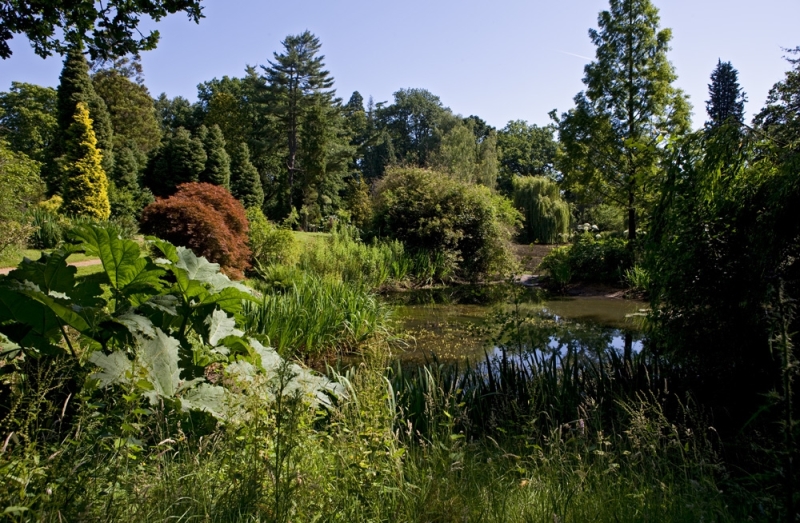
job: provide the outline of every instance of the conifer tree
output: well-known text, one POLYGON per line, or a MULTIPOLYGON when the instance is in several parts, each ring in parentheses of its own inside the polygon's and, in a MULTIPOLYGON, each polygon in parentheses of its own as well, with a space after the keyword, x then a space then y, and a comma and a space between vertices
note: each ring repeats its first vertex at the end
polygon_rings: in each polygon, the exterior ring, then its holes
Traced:
POLYGON ((744 122, 744 104, 747 100, 746 96, 738 82, 738 72, 730 62, 723 62, 719 60, 717 66, 711 75, 711 82, 708 86, 709 90, 709 99, 706 103, 706 107, 709 118, 705 125, 707 130, 712 130, 726 123, 732 123, 740 125, 744 122))
POLYGON ((590 195, 600 194, 627 211, 628 240, 635 240, 640 216, 653 190, 658 184, 659 164, 665 151, 659 145, 665 137, 679 135, 689 130, 690 107, 685 95, 671 84, 678 78, 667 56, 672 31, 659 28, 658 10, 650 0, 610 0, 610 10, 599 13, 598 20, 599 30, 591 29, 588 35, 597 47, 595 60, 585 66, 584 82, 587 90, 575 96, 576 107, 562 116, 559 122, 559 136, 563 149, 558 162, 568 188, 590 195))
MULTIPOLYGON (((73 46, 67 54, 61 74, 59 86, 57 90, 57 112, 58 134, 54 144, 53 153, 51 157, 55 160, 63 154, 68 130, 73 122, 77 104, 82 101, 86 105, 93 123, 93 127, 97 142, 97 147, 101 150, 104 171, 109 172, 113 167, 114 160, 113 153, 113 130, 110 117, 105 103, 95 90, 89 72, 89 66, 83 54, 83 47, 73 46)), ((50 184, 56 180, 47 180, 50 184)))
POLYGON ((150 161, 145 177, 145 184, 156 196, 168 196, 173 193, 178 185, 190 182, 197 182, 201 173, 205 170, 207 157, 201 140, 191 135, 188 130, 180 126, 174 133, 165 137, 160 147, 150 161))
POLYGON ((64 213, 81 216, 87 216, 103 220, 108 219, 110 215, 110 207, 108 195, 108 180, 102 166, 102 158, 92 126, 89 110, 86 103, 78 101, 72 124, 68 129, 65 144, 65 152, 60 161, 62 167, 64 180, 62 209, 64 213))
POLYGON ((232 147, 231 156, 231 174, 230 179, 231 191, 234 196, 241 201, 245 208, 255 207, 260 209, 264 200, 264 194, 260 177, 258 172, 251 162, 250 157, 249 149, 246 144, 242 143, 232 147))
POLYGON ((119 150, 123 147, 130 147, 145 156, 159 145, 162 133, 157 117, 154 101, 144 83, 143 72, 139 57, 117 59, 110 67, 98 70, 92 77, 92 83, 96 92, 105 102, 113 131, 114 155, 116 161, 119 150))
POLYGON ((198 132, 198 137, 202 141, 207 158, 205 165, 205 169, 199 174, 199 181, 218 185, 230 190, 230 158, 226 150, 226 143, 219 126, 215 124, 208 128, 202 125, 198 132))
POLYGON ((272 115, 279 123, 277 130, 281 139, 286 145, 286 175, 284 180, 285 194, 284 210, 287 214, 295 205, 294 197, 298 175, 303 171, 300 158, 303 146, 301 136, 303 125, 309 114, 322 105, 331 105, 334 100, 333 79, 324 68, 323 56, 318 55, 322 43, 309 30, 299 35, 287 37, 283 42, 284 52, 280 54, 274 52, 274 61, 269 61, 269 67, 262 66, 267 86, 266 101, 272 115))

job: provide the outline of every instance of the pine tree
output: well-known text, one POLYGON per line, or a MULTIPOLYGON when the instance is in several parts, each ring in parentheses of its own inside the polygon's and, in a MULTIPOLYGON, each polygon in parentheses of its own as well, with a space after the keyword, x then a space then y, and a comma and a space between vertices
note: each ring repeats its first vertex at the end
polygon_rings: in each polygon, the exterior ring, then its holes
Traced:
POLYGON ((67 214, 92 217, 103 220, 108 219, 110 215, 110 207, 108 195, 108 180, 102 166, 102 156, 97 144, 87 104, 78 101, 72 124, 68 130, 65 143, 65 152, 61 159, 64 183, 62 211, 67 214))
POLYGON ((302 152, 301 134, 304 122, 313 108, 322 105, 329 105, 334 101, 335 92, 332 88, 334 80, 324 68, 323 56, 317 56, 322 44, 309 30, 300 35, 287 37, 282 43, 284 50, 283 54, 274 53, 274 61, 269 61, 269 67, 262 66, 267 84, 266 102, 272 113, 279 123, 278 130, 280 137, 286 144, 286 155, 285 200, 284 205, 286 214, 295 206, 294 195, 296 188, 296 178, 302 171, 299 156, 302 152))
POLYGON ((246 144, 241 143, 237 146, 234 146, 231 153, 231 174, 230 181, 232 194, 241 201, 245 208, 255 207, 260 209, 264 200, 264 194, 259 173, 250 161, 250 156, 249 149, 246 144))
POLYGON ((198 132, 198 137, 202 141, 207 158, 205 168, 199 175, 199 181, 218 185, 230 190, 230 158, 226 150, 226 143, 222 133, 218 125, 214 124, 209 129, 202 125, 198 132))
POLYGON ((708 86, 709 90, 709 99, 706 103, 706 109, 710 119, 705 124, 706 130, 713 130, 726 123, 741 125, 744 121, 744 104, 747 100, 746 96, 738 82, 738 72, 730 62, 723 62, 719 60, 717 66, 711 75, 711 82, 708 86))
MULTIPOLYGON (((103 159, 103 167, 106 172, 110 172, 113 167, 114 160, 113 151, 113 130, 110 117, 105 102, 96 92, 89 74, 89 67, 81 47, 73 46, 68 53, 61 73, 59 86, 57 90, 57 112, 58 134, 54 144, 52 157, 54 161, 65 153, 65 143, 67 139, 67 133, 73 122, 77 104, 82 101, 87 107, 91 118, 94 123, 93 127, 97 142, 97 146, 101 151, 103 159)), ((46 180, 51 183, 56 180, 46 180)))

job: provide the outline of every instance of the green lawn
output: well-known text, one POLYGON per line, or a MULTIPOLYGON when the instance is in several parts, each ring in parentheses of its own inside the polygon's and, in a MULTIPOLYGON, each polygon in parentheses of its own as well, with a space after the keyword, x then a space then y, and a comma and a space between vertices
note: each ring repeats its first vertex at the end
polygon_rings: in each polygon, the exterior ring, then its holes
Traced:
POLYGON ((311 232, 293 231, 293 233, 298 240, 302 243, 305 248, 331 235, 330 233, 318 232, 311 232))
MULTIPOLYGON (((17 266, 22 260, 25 257, 35 260, 39 258, 42 251, 37 249, 8 249, 0 255, 0 268, 13 267, 17 266)), ((69 262, 75 262, 94 259, 94 257, 87 256, 82 253, 78 253, 71 255, 68 259, 69 262)))

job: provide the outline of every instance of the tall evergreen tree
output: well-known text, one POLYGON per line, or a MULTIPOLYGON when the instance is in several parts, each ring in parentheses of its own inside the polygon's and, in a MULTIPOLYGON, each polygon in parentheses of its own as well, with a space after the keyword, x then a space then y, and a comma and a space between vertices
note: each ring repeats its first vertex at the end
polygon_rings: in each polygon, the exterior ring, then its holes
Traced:
MULTIPOLYGON (((93 123, 93 127, 97 142, 97 147, 101 150, 104 170, 108 173, 113 167, 114 160, 113 153, 113 128, 106 104, 96 92, 89 74, 89 67, 83 52, 83 48, 79 46, 73 46, 67 54, 61 74, 59 86, 57 90, 57 120, 59 132, 55 141, 52 156, 54 160, 64 154, 67 131, 73 123, 76 107, 79 102, 85 103, 93 123)), ((46 180, 50 185, 55 180, 46 180)))
POLYGON ((723 62, 719 59, 717 66, 711 75, 711 82, 708 86, 709 92, 709 98, 705 105, 709 118, 705 125, 707 130, 715 129, 726 123, 732 123, 740 125, 744 122, 744 104, 747 100, 746 96, 738 82, 738 72, 730 62, 723 62))
POLYGON ((198 181, 201 173, 205 170, 207 157, 201 140, 195 137, 186 129, 179 127, 175 132, 165 137, 160 147, 150 159, 144 181, 146 186, 157 196, 168 196, 174 193, 176 187, 181 184, 198 181))
POLYGON ((204 169, 199 176, 199 181, 218 185, 230 190, 230 157, 226 151, 226 142, 218 125, 215 124, 209 128, 202 126, 198 131, 198 138, 202 141, 207 158, 204 169))
POLYGON ((102 166, 102 158, 93 129, 88 106, 83 102, 78 102, 72 124, 68 129, 65 144, 65 151, 60 161, 63 171, 63 204, 61 209, 68 214, 93 217, 101 220, 108 219, 110 215, 110 206, 108 196, 108 180, 102 166))
POLYGON ((326 216, 333 214, 340 204, 340 194, 345 188, 344 178, 350 174, 349 169, 354 155, 355 147, 351 146, 346 124, 338 105, 325 105, 321 104, 311 108, 307 114, 301 130, 301 138, 303 145, 299 158, 303 169, 302 183, 298 186, 298 197, 302 198, 301 214, 308 220, 319 222, 326 216))
POLYGON ((185 98, 178 96, 170 100, 164 92, 154 100, 157 117, 163 134, 175 132, 178 128, 182 128, 193 131, 199 126, 198 117, 198 108, 185 98))
POLYGON ((769 135, 772 140, 787 154, 796 156, 800 151, 800 46, 786 50, 795 58, 785 57, 793 67, 785 73, 785 78, 774 85, 769 92, 765 107, 754 117, 754 124, 769 135))
POLYGON ((591 194, 601 194, 627 211, 628 240, 635 240, 638 223, 637 214, 646 208, 649 191, 657 184, 658 166, 663 150, 659 145, 664 137, 688 131, 690 109, 686 96, 672 85, 677 77, 667 55, 672 32, 668 29, 659 29, 658 9, 648 0, 610 0, 610 10, 601 12, 598 18, 599 30, 591 29, 588 34, 596 47, 596 59, 585 67, 584 83, 588 89, 575 97, 576 107, 560 117, 559 134, 564 153, 558 162, 568 187, 591 194))
POLYGON ((258 172, 251 162, 249 150, 245 143, 240 143, 232 147, 231 156, 231 191, 234 196, 241 201, 246 208, 255 207, 260 209, 264 200, 264 192, 262 186, 260 177, 258 172))
POLYGON ((321 47, 320 40, 310 32, 306 31, 299 35, 287 37, 282 43, 284 50, 281 54, 274 52, 274 61, 269 61, 269 67, 261 66, 265 74, 264 79, 266 83, 266 104, 271 114, 278 122, 277 130, 286 146, 284 189, 285 200, 283 214, 287 214, 296 204, 295 198, 296 182, 303 169, 300 163, 302 126, 308 115, 316 106, 333 104, 335 92, 332 88, 334 81, 328 71, 324 70, 323 56, 318 54, 321 47))

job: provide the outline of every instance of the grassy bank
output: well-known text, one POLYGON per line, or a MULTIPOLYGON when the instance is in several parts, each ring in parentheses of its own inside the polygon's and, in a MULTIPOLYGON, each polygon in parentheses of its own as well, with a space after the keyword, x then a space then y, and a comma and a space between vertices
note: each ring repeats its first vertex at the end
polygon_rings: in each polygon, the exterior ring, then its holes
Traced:
MULTIPOLYGON (((0 281, 0 297, 20 299, 35 313, 7 317, 4 331, 18 338, 24 326, 42 349, 9 347, 3 354, 0 425, 0 497, 4 518, 13 521, 409 521, 736 521, 754 513, 750 497, 742 496, 732 510, 722 488, 727 473, 717 454, 718 444, 702 413, 664 387, 662 362, 645 354, 632 357, 575 349, 542 352, 553 335, 513 303, 501 308, 488 336, 508 352, 470 370, 433 363, 408 371, 392 367, 388 309, 369 291, 375 280, 350 281, 346 271, 316 271, 285 268, 287 277, 252 283, 260 294, 227 279, 215 267, 187 250, 156 241, 157 255, 139 252, 139 245, 94 228, 81 229, 82 249, 111 259, 113 251, 127 254, 92 278, 70 279, 63 252, 48 265, 27 263, 24 277, 37 279, 42 288, 19 281, 0 281), (340 351, 356 353, 344 375, 327 368, 327 377, 308 370, 299 361, 340 351)), ((576 341, 587 334, 564 327, 576 341)))
MULTIPOLYGON (((374 347, 361 365, 339 380, 346 385, 348 397, 327 412, 310 408, 291 396, 269 407, 256 401, 248 402, 240 420, 231 420, 198 438, 199 418, 191 425, 173 425, 168 412, 156 406, 148 415, 147 443, 123 443, 104 434, 100 426, 114 421, 79 416, 80 423, 63 440, 46 445, 10 445, 0 458, 0 468, 7 479, 1 496, 9 503, 5 516, 11 520, 62 521, 192 521, 489 521, 735 521, 716 483, 716 466, 700 440, 679 433, 653 404, 641 399, 621 406, 630 414, 628 423, 610 434, 597 430, 589 419, 583 427, 574 422, 553 430, 543 438, 526 438, 523 432, 513 437, 467 440, 449 420, 459 415, 458 408, 440 411, 436 386, 425 395, 432 415, 441 420, 434 432, 424 436, 409 429, 403 430, 403 411, 384 378, 382 349, 374 347)), ((264 384, 280 397, 280 378, 264 384)))

